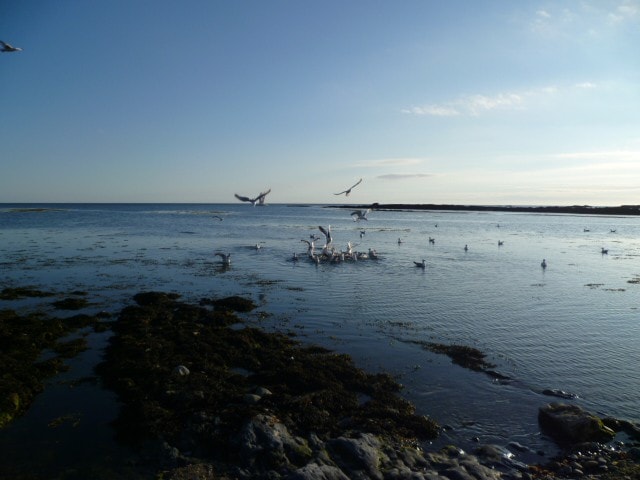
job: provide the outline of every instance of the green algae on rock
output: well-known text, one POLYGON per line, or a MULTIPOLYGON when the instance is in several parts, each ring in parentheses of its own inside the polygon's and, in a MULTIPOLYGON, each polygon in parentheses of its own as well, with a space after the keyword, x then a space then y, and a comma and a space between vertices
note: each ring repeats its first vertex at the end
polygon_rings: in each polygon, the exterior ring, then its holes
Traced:
POLYGON ((53 296, 54 294, 50 292, 45 292, 33 287, 8 287, 0 291, 0 300, 15 300, 34 297, 37 298, 53 296))
POLYGON ((0 428, 5 427, 16 417, 25 413, 31 404, 35 396, 43 390, 46 379, 66 369, 63 358, 70 358, 87 347, 83 338, 59 343, 59 339, 80 328, 91 324, 96 320, 87 316, 65 319, 51 318, 41 314, 18 315, 14 310, 1 310, 0 315, 0 364, 3 368, 0 378, 0 428), (50 350, 57 355, 45 360, 39 360, 44 350, 50 350))
MULTIPOLYGON (((349 356, 336 354, 321 347, 304 345, 281 333, 270 333, 251 327, 227 328, 241 320, 229 311, 189 305, 155 293, 158 303, 146 302, 154 295, 134 296, 139 305, 124 307, 113 327, 114 334, 106 351, 105 360, 97 368, 106 386, 116 391, 124 405, 115 425, 119 439, 139 445, 152 441, 162 441, 203 461, 221 462, 226 465, 241 464, 240 454, 233 441, 251 419, 264 418, 281 425, 298 438, 334 438, 349 432, 365 432, 396 439, 427 439, 437 437, 438 427, 432 420, 417 414, 411 404, 397 395, 401 386, 387 374, 369 374, 355 367, 349 356), (183 375, 174 374, 179 366, 183 375)), ((303 465, 305 461, 305 440, 299 446, 289 460, 303 465)))

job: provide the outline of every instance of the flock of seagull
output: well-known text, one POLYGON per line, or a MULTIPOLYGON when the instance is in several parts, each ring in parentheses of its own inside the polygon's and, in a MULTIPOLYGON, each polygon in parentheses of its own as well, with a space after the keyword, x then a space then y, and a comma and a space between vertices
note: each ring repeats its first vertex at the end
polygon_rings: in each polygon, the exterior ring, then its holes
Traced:
MULTIPOLYGON (((317 265, 324 262, 331 263, 338 263, 346 261, 355 261, 371 259, 375 260, 379 258, 377 251, 370 248, 366 253, 354 250, 355 246, 351 241, 347 242, 346 250, 335 248, 331 231, 331 226, 324 227, 320 225, 318 228, 324 238, 324 245, 316 252, 316 242, 323 238, 315 234, 309 235, 309 240, 301 239, 307 246, 306 257, 317 265)), ((272 190, 268 189, 253 198, 245 196, 234 194, 238 200, 260 206, 264 206, 266 197, 272 190)), ((371 212, 371 208, 353 210, 350 214, 354 222, 368 221, 367 215, 371 212)), ((215 255, 220 257, 223 266, 231 266, 231 253, 216 252, 215 255)), ((352 190, 362 182, 362 177, 350 187, 333 195, 342 195, 349 196, 352 190)), ((426 259, 419 261, 413 261, 414 267, 422 269, 427 269, 426 259)), ((301 260, 295 251, 290 259, 295 262, 301 260)), ((544 258, 540 265, 544 271, 547 267, 547 262, 544 258)), ((435 244, 435 238, 428 236, 428 244, 435 244)), ((498 239, 497 246, 504 246, 504 241, 498 239)), ((366 230, 360 230, 360 239, 364 237, 366 230)), ((600 248, 603 255, 608 254, 608 249, 600 248)), ((464 252, 468 252, 469 248, 465 243, 464 252)), ((402 239, 398 238, 398 245, 403 243, 402 239)), ((221 216, 213 216, 221 221, 221 216)), ((255 249, 261 248, 260 242, 255 249)), ((615 229, 610 231, 615 234, 615 229)), ((585 233, 590 230, 584 229, 585 233)))
MULTIPOLYGON (((329 262, 333 263, 351 260, 355 261, 369 259, 377 259, 378 255, 376 251, 370 248, 367 253, 354 251, 354 245, 349 240, 346 250, 337 250, 334 245, 331 233, 331 225, 326 228, 322 226, 317 227, 324 237, 324 244, 318 253, 316 250, 316 242, 322 238, 314 234, 310 235, 309 240, 303 239, 300 241, 307 244, 307 257, 317 265, 323 262, 329 262)), ((266 205, 265 200, 271 189, 268 189, 253 198, 235 193, 235 198, 243 202, 251 203, 253 207, 266 205)), ((350 214, 354 222, 363 221, 368 221, 367 215, 371 212, 371 208, 364 210, 355 210, 350 214)), ((231 253, 216 252, 215 255, 220 257, 223 266, 230 266, 231 262, 231 253)), ((358 181, 348 188, 333 195, 342 195, 349 196, 352 190, 362 182, 362 177, 358 181)), ((294 252, 291 260, 297 262, 299 259, 298 254, 294 252)), ((360 230, 360 239, 366 234, 365 230, 360 230)), ((215 218, 222 220, 222 217, 216 215, 215 218)), ((256 244, 256 249, 260 249, 260 244, 256 244)))

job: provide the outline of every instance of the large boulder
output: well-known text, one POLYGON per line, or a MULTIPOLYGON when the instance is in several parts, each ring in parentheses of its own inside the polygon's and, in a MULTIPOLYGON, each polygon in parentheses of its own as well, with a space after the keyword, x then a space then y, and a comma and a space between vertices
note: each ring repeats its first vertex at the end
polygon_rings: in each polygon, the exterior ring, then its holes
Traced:
POLYGON ((610 441, 615 436, 615 432, 606 426, 600 418, 586 411, 579 406, 553 402, 546 405, 539 409, 538 420, 541 427, 548 435, 558 442, 563 443, 575 444, 585 442, 601 441, 602 442, 610 441))

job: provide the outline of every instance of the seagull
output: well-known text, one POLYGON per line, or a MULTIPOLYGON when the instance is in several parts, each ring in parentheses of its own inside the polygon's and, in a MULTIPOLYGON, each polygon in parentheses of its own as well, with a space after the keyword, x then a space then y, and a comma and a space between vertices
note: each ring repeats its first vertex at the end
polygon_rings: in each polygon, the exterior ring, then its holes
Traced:
POLYGON ((266 196, 271 192, 271 188, 265 192, 261 192, 259 195, 254 198, 250 198, 245 196, 237 195, 239 194, 234 194, 237 199, 244 202, 250 202, 253 206, 257 206, 255 204, 264 205, 264 201, 266 196))
POLYGON ((321 226, 318 227, 325 237, 325 247, 329 246, 332 243, 331 230, 330 224, 326 229, 321 226))
POLYGON ((301 242, 305 242, 308 246, 308 251, 307 249, 308 256, 312 257, 315 253, 315 240, 313 240, 310 242, 306 240, 302 239, 301 242))
POLYGON ((371 211, 371 209, 370 209, 363 210, 357 210, 352 212, 351 215, 353 219, 353 221, 357 221, 362 220, 368 221, 368 218, 366 218, 367 214, 371 211))
POLYGON ((340 195, 344 193, 347 198, 351 192, 351 190, 362 182, 362 178, 360 178, 358 182, 357 182, 349 188, 343 191, 338 193, 334 193, 334 195, 340 195))
POLYGON ((504 243, 503 241, 499 240, 498 241, 498 246, 502 246, 504 243))
POLYGON ((369 258, 373 259, 377 259, 378 257, 378 255, 375 249, 373 249, 369 248, 368 253, 369 258))
POLYGON ((22 51, 22 49, 17 47, 14 47, 7 43, 3 41, 0 41, 0 45, 3 47, 0 50, 0 52, 10 53, 13 52, 22 51))
POLYGON ((435 239, 433 237, 429 237, 428 240, 429 243, 431 244, 435 244, 435 239))
POLYGON ((397 242, 399 245, 403 243, 402 239, 400 238, 398 238, 397 242))
POLYGON ((298 256, 296 252, 294 252, 291 259, 293 262, 297 262, 298 260, 298 256))
POLYGON ((366 233, 366 231, 365 230, 361 230, 360 233, 360 238, 363 238, 366 233))
POLYGON ((231 257, 231 253, 224 254, 224 253, 217 252, 215 255, 221 257, 223 265, 228 266, 229 266, 231 262, 230 257, 231 257))
POLYGON ((604 256, 604 254, 608 254, 608 249, 602 248, 601 247, 601 252, 604 256))
POLYGON ((424 259, 420 262, 418 262, 414 261, 414 265, 417 267, 424 269, 426 268, 426 262, 424 259))
POLYGON ((464 249, 465 252, 468 251, 468 246, 469 245, 465 244, 464 249))
POLYGON ((221 216, 217 215, 213 215, 212 218, 215 218, 219 220, 219 221, 223 221, 223 218, 221 216))
POLYGON ((541 267, 544 269, 546 269, 547 266, 546 259, 542 259, 544 260, 541 263, 541 267))

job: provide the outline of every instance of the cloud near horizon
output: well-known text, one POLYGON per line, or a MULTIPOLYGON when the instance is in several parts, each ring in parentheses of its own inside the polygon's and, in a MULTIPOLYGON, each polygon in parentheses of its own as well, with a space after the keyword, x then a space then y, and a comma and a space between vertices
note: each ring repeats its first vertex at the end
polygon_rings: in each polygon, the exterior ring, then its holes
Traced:
POLYGON ((413 173, 415 174, 387 174, 379 175, 375 178, 386 180, 401 180, 415 178, 422 178, 433 177, 436 175, 434 174, 413 173))
MULTIPOLYGON (((548 86, 530 90, 498 93, 493 95, 478 94, 462 96, 452 101, 439 104, 431 104, 401 109, 401 113, 419 116, 434 116, 443 117, 466 116, 474 117, 495 110, 511 110, 524 109, 530 101, 550 96, 559 92, 559 88, 555 86, 548 86)), ((598 86, 591 82, 583 82, 575 84, 572 88, 584 90, 594 89, 598 86)))
POLYGON ((404 166, 415 165, 423 163, 425 159, 419 158, 406 157, 408 158, 389 158, 385 159, 369 160, 357 163, 355 166, 358 167, 377 168, 375 167, 391 167, 404 166))

